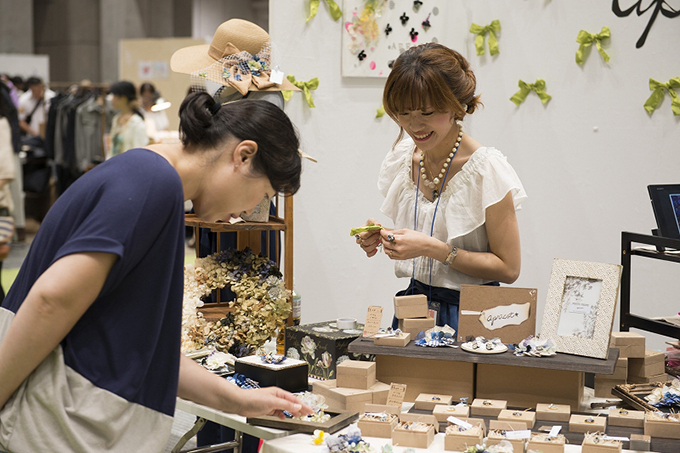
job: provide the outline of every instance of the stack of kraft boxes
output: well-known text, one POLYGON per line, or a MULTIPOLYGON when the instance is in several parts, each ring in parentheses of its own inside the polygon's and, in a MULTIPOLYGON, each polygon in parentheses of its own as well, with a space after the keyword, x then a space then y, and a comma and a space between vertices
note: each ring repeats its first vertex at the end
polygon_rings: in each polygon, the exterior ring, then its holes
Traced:
POLYGON ((390 385, 376 381, 376 362, 346 360, 337 365, 337 380, 315 381, 313 385, 313 393, 324 396, 328 407, 328 411, 342 411, 363 412, 365 404, 386 404, 390 385))
POLYGON ((409 333, 411 340, 415 340, 418 334, 422 331, 427 331, 435 326, 435 319, 429 316, 427 300, 427 296, 423 295, 410 295, 406 296, 395 296, 394 301, 394 306, 395 316, 398 320, 398 326, 401 331, 409 333))
POLYGON ((612 390, 615 386, 628 383, 639 384, 653 382, 665 382, 668 378, 665 369, 664 352, 646 351, 646 340, 643 335, 632 332, 612 332, 611 337, 610 347, 619 349, 619 358, 614 373, 610 375, 595 374, 595 397, 612 397, 612 390))

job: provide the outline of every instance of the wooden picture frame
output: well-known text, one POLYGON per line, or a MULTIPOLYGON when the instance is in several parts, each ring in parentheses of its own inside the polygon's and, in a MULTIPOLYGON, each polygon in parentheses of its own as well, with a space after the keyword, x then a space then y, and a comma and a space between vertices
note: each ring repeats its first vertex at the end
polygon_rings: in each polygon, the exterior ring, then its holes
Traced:
POLYGON ((621 265, 559 259, 554 259, 541 329, 541 338, 550 338, 555 342, 558 352, 603 359, 607 359, 617 301, 622 269, 621 265))
POLYGON ((247 417, 247 423, 254 425, 286 430, 301 433, 313 434, 315 430, 322 430, 328 433, 334 433, 347 426, 358 419, 358 413, 350 411, 326 411, 331 417, 327 422, 308 422, 295 419, 281 419, 276 416, 270 415, 255 417, 247 417))

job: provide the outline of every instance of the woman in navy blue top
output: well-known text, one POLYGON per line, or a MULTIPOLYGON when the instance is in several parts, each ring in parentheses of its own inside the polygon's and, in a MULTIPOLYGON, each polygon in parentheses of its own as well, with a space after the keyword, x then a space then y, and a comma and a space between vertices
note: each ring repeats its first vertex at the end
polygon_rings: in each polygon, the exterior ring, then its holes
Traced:
POLYGON ((154 145, 128 151, 105 162, 78 179, 57 201, 44 220, 16 280, 0 309, 0 450, 11 452, 163 451, 170 433, 176 396, 241 415, 296 413, 309 413, 310 409, 282 389, 242 390, 206 370, 180 353, 184 250, 184 200, 191 199, 197 215, 208 222, 226 221, 254 208, 265 195, 294 194, 299 188, 301 166, 297 133, 287 116, 277 107, 265 101, 246 100, 221 105, 205 92, 189 95, 180 108, 181 144, 154 145))

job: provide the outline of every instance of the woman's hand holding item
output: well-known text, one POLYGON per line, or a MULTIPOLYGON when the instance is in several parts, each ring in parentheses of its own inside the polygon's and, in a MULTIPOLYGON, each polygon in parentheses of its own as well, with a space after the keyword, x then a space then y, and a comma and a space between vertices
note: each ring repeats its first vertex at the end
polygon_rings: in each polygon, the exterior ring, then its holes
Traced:
MULTIPOLYGON (((355 235, 356 242, 366 253, 369 258, 373 256, 377 253, 378 247, 382 242, 381 231, 387 231, 385 230, 377 230, 375 231, 366 231, 355 235)), ((364 225, 378 224, 376 220, 370 217, 364 225)))
POLYGON ((406 260, 421 256, 425 256, 432 257, 429 251, 436 244, 442 242, 423 233, 409 229, 391 230, 384 229, 380 231, 383 247, 386 254, 393 260, 406 260))

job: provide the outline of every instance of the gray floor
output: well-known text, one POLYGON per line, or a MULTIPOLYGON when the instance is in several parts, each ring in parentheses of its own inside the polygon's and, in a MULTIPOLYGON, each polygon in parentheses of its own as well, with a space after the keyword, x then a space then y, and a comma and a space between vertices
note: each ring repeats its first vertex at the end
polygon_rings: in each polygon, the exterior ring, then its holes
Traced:
MULTIPOLYGON (((170 453, 182 436, 192 428, 196 419, 196 416, 179 410, 176 410, 170 439, 166 447, 165 453, 170 453)), ((182 447, 182 450, 187 450, 192 448, 196 448, 196 438, 194 437, 182 447)))

